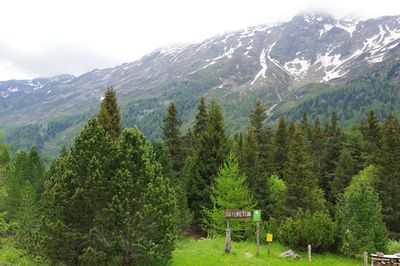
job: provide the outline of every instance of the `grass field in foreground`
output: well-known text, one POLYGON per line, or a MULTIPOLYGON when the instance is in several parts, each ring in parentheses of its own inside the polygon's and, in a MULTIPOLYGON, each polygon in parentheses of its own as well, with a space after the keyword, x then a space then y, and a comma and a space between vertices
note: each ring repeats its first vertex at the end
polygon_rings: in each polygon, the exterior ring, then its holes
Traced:
POLYGON ((271 246, 271 254, 268 256, 267 247, 265 244, 260 247, 260 256, 256 256, 256 243, 248 242, 232 242, 232 250, 230 254, 225 254, 224 251, 225 240, 222 238, 198 240, 183 238, 177 242, 176 250, 173 253, 172 265, 176 266, 181 265, 197 266, 232 265, 254 265, 273 266, 296 265, 346 266, 363 265, 363 260, 357 260, 334 254, 328 253, 318 254, 314 253, 312 259, 311 263, 308 262, 306 253, 299 253, 302 259, 298 260, 285 259, 279 257, 280 253, 288 250, 275 242, 271 246))

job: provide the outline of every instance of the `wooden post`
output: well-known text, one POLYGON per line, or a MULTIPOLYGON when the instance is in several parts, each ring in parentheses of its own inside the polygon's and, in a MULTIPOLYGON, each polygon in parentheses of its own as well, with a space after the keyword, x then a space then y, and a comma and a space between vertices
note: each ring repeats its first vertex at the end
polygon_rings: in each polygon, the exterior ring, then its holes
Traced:
POLYGON ((257 255, 260 255, 260 223, 258 222, 256 222, 256 229, 257 245, 257 255))
POLYGON ((268 242, 268 255, 270 255, 270 248, 271 242, 268 242))
POLYGON ((310 263, 312 258, 311 251, 312 253, 311 249, 311 246, 309 243, 308 248, 308 260, 310 263))
POLYGON ((364 266, 368 266, 368 252, 364 252, 364 266))
POLYGON ((229 219, 227 219, 227 223, 226 236, 226 240, 225 253, 230 253, 231 249, 231 232, 229 223, 229 219))

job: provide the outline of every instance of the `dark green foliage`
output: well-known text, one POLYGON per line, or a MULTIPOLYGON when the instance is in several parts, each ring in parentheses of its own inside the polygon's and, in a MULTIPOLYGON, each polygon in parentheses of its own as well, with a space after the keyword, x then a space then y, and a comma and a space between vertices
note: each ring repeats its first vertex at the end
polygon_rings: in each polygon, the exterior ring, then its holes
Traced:
POLYGON ((366 143, 367 153, 367 163, 370 164, 377 164, 379 163, 375 160, 378 158, 382 143, 382 127, 374 111, 370 111, 368 118, 368 123, 363 132, 364 132, 364 138, 366 143))
POLYGON ((275 148, 275 151, 273 156, 274 168, 274 173, 278 175, 281 178, 285 175, 283 174, 284 170, 284 165, 286 164, 288 157, 288 134, 286 126, 286 122, 283 116, 281 116, 279 120, 279 123, 278 128, 275 134, 274 144, 275 148))
POLYGON ((250 116, 249 114, 250 120, 250 127, 253 133, 255 134, 257 142, 259 143, 261 142, 261 138, 262 130, 264 126, 264 122, 265 122, 267 118, 267 114, 266 112, 267 110, 264 104, 263 104, 259 101, 257 101, 255 105, 250 111, 250 116))
POLYGON ((335 171, 334 177, 330 185, 330 190, 335 203, 340 203, 343 199, 343 193, 345 189, 350 183, 352 177, 355 173, 355 169, 354 164, 350 150, 346 149, 342 149, 340 157, 335 171))
POLYGON ((160 141, 152 142, 152 146, 155 154, 156 160, 161 165, 162 169, 162 173, 165 178, 169 179, 171 184, 176 192, 177 206, 179 214, 178 217, 180 231, 183 232, 188 229, 191 223, 193 216, 188 208, 187 193, 186 189, 187 187, 187 180, 180 178, 178 178, 172 167, 172 160, 167 148, 164 143, 160 141))
POLYGON ((377 177, 378 173, 376 167, 370 166, 354 177, 349 187, 345 190, 344 197, 344 205, 341 209, 339 217, 339 223, 340 249, 344 254, 352 256, 357 254, 361 254, 365 251, 369 252, 384 251, 387 240, 387 235, 384 223, 382 222, 381 205, 378 195, 373 191, 372 184, 373 180, 377 177))
POLYGON ((385 223, 390 233, 399 236, 400 234, 400 192, 399 194, 400 186, 400 126, 398 121, 394 116, 389 116, 384 125, 383 130, 383 136, 382 149, 378 161, 380 168, 379 176, 374 184, 375 189, 379 193, 383 208, 382 211, 385 223))
POLYGON ((332 203, 334 199, 330 189, 330 184, 334 178, 335 172, 339 158, 343 142, 343 132, 337 123, 337 117, 335 112, 333 112, 331 118, 330 122, 327 126, 325 130, 325 139, 324 148, 325 148, 322 167, 322 173, 321 186, 325 194, 325 198, 332 203))
MULTIPOLYGON (((361 130, 357 129, 353 129, 345 135, 345 141, 343 149, 348 149, 350 152, 353 161, 354 167, 354 174, 358 173, 368 165, 366 161, 369 154, 366 143, 365 142, 361 130)), ((376 155, 372 155, 370 156, 374 156, 376 155)))
POLYGON ((170 154, 172 159, 173 167, 174 171, 179 174, 183 166, 183 155, 182 138, 180 132, 181 121, 178 115, 178 110, 176 105, 173 102, 168 106, 167 113, 163 119, 163 140, 168 148, 170 154))
MULTIPOLYGON (((206 208, 204 211, 203 228, 209 236, 214 237, 217 235, 225 235, 226 224, 225 210, 244 210, 251 211, 255 208, 251 193, 246 184, 246 177, 239 172, 239 166, 237 161, 233 154, 230 154, 224 164, 220 169, 217 176, 216 176, 211 189, 212 208, 206 208)), ((232 237, 235 239, 245 239, 254 234, 251 220, 246 219, 244 220, 231 220, 230 225, 232 233, 232 237)))
POLYGON ((36 204, 39 200, 44 190, 44 168, 43 163, 35 147, 33 147, 29 153, 22 151, 18 153, 16 158, 12 164, 8 173, 6 183, 7 194, 6 207, 7 212, 10 219, 18 219, 18 215, 16 213, 23 202, 22 197, 23 197, 21 188, 25 186, 34 191, 29 195, 33 196, 31 200, 36 204))
POLYGON ((320 183, 321 183, 322 169, 324 153, 324 135, 321 129, 319 120, 317 118, 311 130, 311 135, 310 148, 312 156, 313 162, 313 171, 318 178, 320 183))
POLYGON ((43 210, 41 221, 40 243, 42 252, 51 259, 55 261, 61 261, 68 264, 74 264, 79 263, 81 258, 88 259, 84 255, 88 248, 91 247, 100 252, 104 245, 98 244, 99 235, 95 229, 97 224, 103 219, 109 219, 103 214, 104 209, 111 200, 113 189, 110 185, 110 180, 115 170, 115 149, 110 136, 103 128, 96 119, 91 119, 75 140, 70 152, 61 157, 54 162, 50 169, 42 204, 43 210))
POLYGON ((33 254, 38 252, 38 224, 37 224, 39 217, 39 207, 37 201, 37 193, 30 182, 26 181, 24 185, 20 189, 21 192, 19 205, 16 211, 16 218, 14 221, 15 233, 15 237, 17 245, 21 248, 33 254))
POLYGON ((288 148, 288 159, 284 166, 284 178, 287 188, 288 197, 287 202, 287 208, 290 214, 295 215, 299 207, 300 208, 311 211, 311 213, 325 209, 324 200, 322 192, 318 185, 318 180, 312 170, 313 165, 311 156, 309 153, 309 147, 301 131, 296 124, 294 125, 288 148))
POLYGON ((200 101, 198 107, 198 112, 196 115, 195 119, 195 123, 193 127, 194 135, 194 137, 200 137, 206 128, 207 122, 207 118, 208 116, 205 103, 205 98, 201 96, 200 101))
POLYGON ((303 132, 303 134, 307 140, 310 140, 311 136, 311 127, 308 120, 308 116, 307 113, 304 113, 300 122, 300 127, 303 132))
POLYGON ((333 246, 334 242, 335 224, 328 213, 324 212, 317 212, 312 214, 308 211, 299 210, 295 217, 286 219, 279 228, 278 237, 280 241, 291 248, 298 250, 306 250, 308 244, 311 244, 313 250, 318 252, 330 250, 333 246))
MULTIPOLYGON (((106 225, 116 228, 109 234, 110 238, 108 242, 120 252, 123 265, 141 265, 145 264, 158 265, 165 263, 169 260, 173 249, 177 231, 177 206, 175 192, 168 178, 163 177, 161 166, 156 161, 152 150, 145 137, 136 127, 132 129, 124 130, 118 144, 118 160, 120 166, 116 175, 112 180, 112 187, 116 187, 116 192, 107 208, 108 220, 106 225)), ((107 226, 105 226, 103 235, 107 235, 107 226)))
POLYGON ((100 106, 100 110, 98 118, 99 122, 111 137, 115 142, 121 133, 122 129, 120 114, 118 105, 117 100, 116 93, 112 87, 109 87, 104 94, 104 98, 103 99, 100 106))
POLYGON ((195 153, 189 162, 191 164, 187 168, 190 175, 188 194, 189 206, 194 212, 196 221, 199 221, 200 217, 199 211, 204 208, 211 208, 210 188, 215 176, 217 173, 219 168, 223 163, 228 152, 228 143, 222 112, 220 106, 216 101, 212 101, 208 114, 207 125, 200 139, 195 153))

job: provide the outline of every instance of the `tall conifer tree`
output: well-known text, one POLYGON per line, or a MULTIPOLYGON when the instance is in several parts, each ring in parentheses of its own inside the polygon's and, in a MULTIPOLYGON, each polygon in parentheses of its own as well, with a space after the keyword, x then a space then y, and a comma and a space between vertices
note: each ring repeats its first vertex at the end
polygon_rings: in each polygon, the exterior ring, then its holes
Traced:
POLYGON ((327 127, 325 132, 326 136, 324 148, 325 148, 323 161, 322 168, 322 176, 321 185, 324 191, 326 199, 332 202, 333 198, 331 194, 330 188, 330 184, 334 177, 337 164, 340 156, 340 152, 342 148, 343 140, 343 133, 342 129, 338 126, 337 121, 337 117, 335 112, 333 112, 330 122, 327 127))
POLYGON ((384 124, 383 133, 382 151, 380 157, 378 158, 380 167, 380 173, 378 178, 375 183, 375 187, 379 194, 382 202, 382 209, 383 217, 389 231, 394 235, 400 236, 400 234, 400 188, 400 126, 398 120, 392 115, 390 115, 384 124))
POLYGON ((281 178, 283 177, 284 167, 288 157, 288 131, 286 127, 286 123, 284 118, 282 115, 279 120, 279 123, 278 128, 275 135, 274 144, 275 148, 273 160, 274 162, 274 168, 275 174, 276 174, 281 178))
POLYGON ((192 160, 191 159, 190 168, 191 178, 188 190, 189 196, 189 205, 194 213, 197 224, 200 221, 201 211, 204 207, 209 208, 211 207, 210 191, 212 182, 220 167, 224 161, 228 152, 228 145, 223 116, 220 106, 217 101, 213 100, 208 113, 207 124, 206 128, 200 138, 199 143, 192 160))
POLYGON ((114 142, 117 140, 122 131, 122 127, 121 123, 120 112, 117 101, 116 93, 112 87, 109 87, 106 91, 103 99, 100 106, 100 112, 98 118, 100 123, 103 127, 110 135, 114 142))
POLYGON ((171 155, 173 166, 173 168, 178 175, 182 169, 183 165, 183 157, 182 142, 182 138, 180 132, 181 121, 178 114, 178 110, 176 104, 172 102, 168 105, 167 112, 163 119, 163 135, 164 133, 163 139, 171 155))
POLYGON ((294 215, 299 208, 311 210, 309 211, 313 212, 325 210, 323 194, 318 185, 318 180, 312 170, 312 158, 309 153, 309 148, 307 142, 298 126, 294 124, 293 131, 289 144, 288 160, 285 164, 284 173, 284 179, 286 182, 288 196, 287 201, 287 207, 290 214, 294 215))

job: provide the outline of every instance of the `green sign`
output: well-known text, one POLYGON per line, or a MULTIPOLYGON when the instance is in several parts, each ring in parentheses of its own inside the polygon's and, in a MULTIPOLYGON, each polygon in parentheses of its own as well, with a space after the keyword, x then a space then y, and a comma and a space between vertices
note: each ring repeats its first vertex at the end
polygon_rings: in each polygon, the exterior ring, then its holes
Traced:
POLYGON ((256 222, 260 222, 261 220, 261 210, 254 210, 253 213, 253 221, 256 222))

